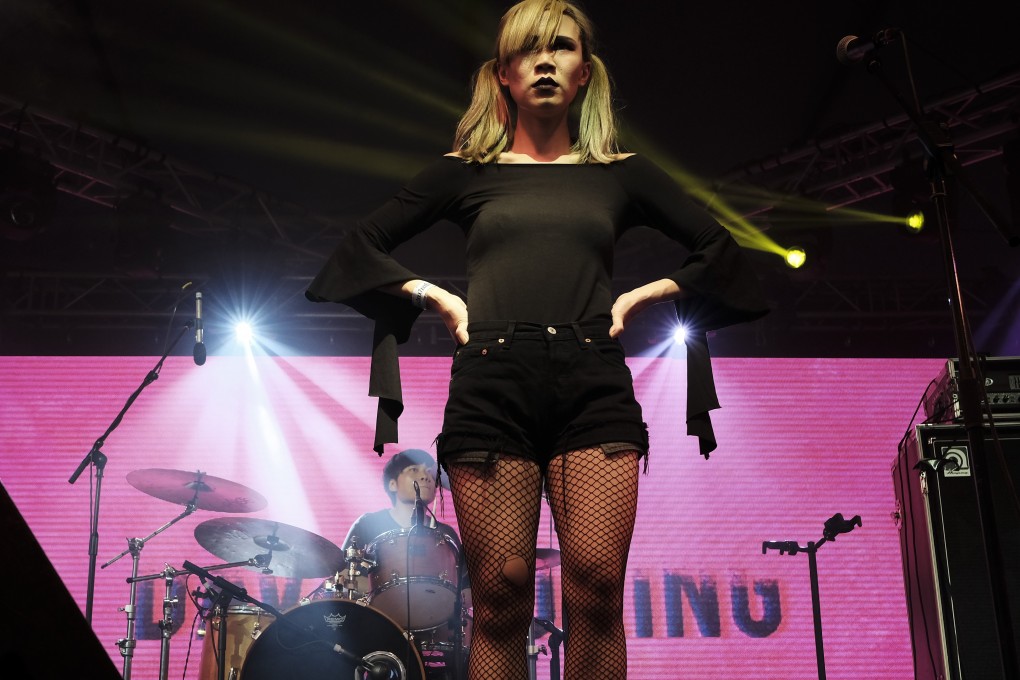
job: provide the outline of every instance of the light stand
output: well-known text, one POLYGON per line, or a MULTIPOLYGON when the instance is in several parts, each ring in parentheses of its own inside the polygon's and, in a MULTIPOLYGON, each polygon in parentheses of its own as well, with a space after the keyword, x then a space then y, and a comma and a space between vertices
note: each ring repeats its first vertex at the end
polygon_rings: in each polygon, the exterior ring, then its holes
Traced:
POLYGON ((796 541, 764 541, 762 547, 762 554, 766 554, 769 549, 776 550, 781 554, 795 555, 802 552, 808 554, 815 642, 816 648, 816 658, 819 680, 826 680, 822 631, 816 552, 827 541, 834 540, 837 533, 846 533, 852 530, 854 526, 862 526, 860 515, 855 516, 850 520, 846 520, 838 513, 825 522, 822 539, 816 542, 809 542, 803 546, 799 545, 796 541))

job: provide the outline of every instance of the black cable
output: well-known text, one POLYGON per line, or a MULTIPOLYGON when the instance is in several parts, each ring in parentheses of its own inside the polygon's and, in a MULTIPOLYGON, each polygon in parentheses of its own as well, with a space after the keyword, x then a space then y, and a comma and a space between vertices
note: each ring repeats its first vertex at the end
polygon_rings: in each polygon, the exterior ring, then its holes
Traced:
POLYGON ((187 651, 185 656, 184 667, 182 674, 182 680, 187 680, 187 672, 191 654, 193 641, 195 636, 195 631, 197 627, 197 622, 201 616, 201 612, 197 610, 192 622, 187 651))

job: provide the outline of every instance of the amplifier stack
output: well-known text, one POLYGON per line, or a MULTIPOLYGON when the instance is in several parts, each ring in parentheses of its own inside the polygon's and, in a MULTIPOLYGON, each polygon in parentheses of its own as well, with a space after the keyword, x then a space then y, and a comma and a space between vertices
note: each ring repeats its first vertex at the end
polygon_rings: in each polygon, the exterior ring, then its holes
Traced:
MULTIPOLYGON (((987 557, 981 543, 982 529, 972 467, 970 443, 959 404, 957 385, 959 362, 951 358, 940 373, 923 401, 928 422, 911 428, 891 466, 896 502, 894 516, 899 530, 906 599, 911 630, 915 680, 1002 680, 1002 665, 987 557)), ((1013 623, 1014 650, 1020 650, 1020 514, 1013 488, 1020 486, 1020 357, 984 358, 980 364, 987 400, 981 431, 997 534, 1003 559, 1001 567, 1006 581, 1009 613, 1013 623)))

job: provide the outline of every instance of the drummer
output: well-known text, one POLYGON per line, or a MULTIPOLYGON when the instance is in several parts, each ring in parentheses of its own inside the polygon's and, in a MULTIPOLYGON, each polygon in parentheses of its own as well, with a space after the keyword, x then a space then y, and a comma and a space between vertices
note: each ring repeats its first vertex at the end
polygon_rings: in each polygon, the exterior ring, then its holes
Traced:
MULTIPOLYGON (((391 531, 408 530, 414 523, 414 513, 416 501, 419 494, 425 509, 424 525, 427 529, 436 530, 450 538, 456 546, 462 574, 466 574, 460 539, 453 527, 437 520, 430 507, 436 496, 437 463, 427 451, 412 448, 395 453, 386 464, 382 474, 383 487, 390 499, 390 507, 362 514, 351 526, 342 545, 345 554, 352 548, 357 551, 363 551, 381 535, 391 531), (415 482, 419 487, 416 495, 415 482)), ((370 587, 367 578, 358 578, 353 599, 369 594, 370 587)))

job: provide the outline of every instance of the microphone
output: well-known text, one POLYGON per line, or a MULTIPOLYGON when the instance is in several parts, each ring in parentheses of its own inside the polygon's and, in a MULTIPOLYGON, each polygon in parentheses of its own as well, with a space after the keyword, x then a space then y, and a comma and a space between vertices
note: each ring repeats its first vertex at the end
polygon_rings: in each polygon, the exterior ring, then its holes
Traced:
POLYGON ((195 345, 193 351, 193 355, 195 363, 200 366, 206 362, 207 354, 206 348, 204 344, 204 332, 202 318, 202 294, 200 291, 195 293, 195 307, 196 311, 195 320, 195 345))
POLYGON ((413 518, 412 527, 420 526, 424 526, 425 522, 425 506, 421 498, 420 487, 417 481, 413 482, 416 498, 413 518))
POLYGON ((898 29, 888 28, 876 32, 870 40, 860 38, 854 35, 847 35, 840 40, 836 48, 836 58, 842 65, 850 65, 864 60, 871 52, 893 42, 899 34, 898 29))
POLYGON ((246 589, 236 585, 227 580, 209 573, 209 571, 186 560, 183 563, 183 569, 191 573, 198 575, 203 582, 209 581, 216 587, 220 588, 221 594, 227 594, 236 599, 244 601, 249 601, 246 589))

